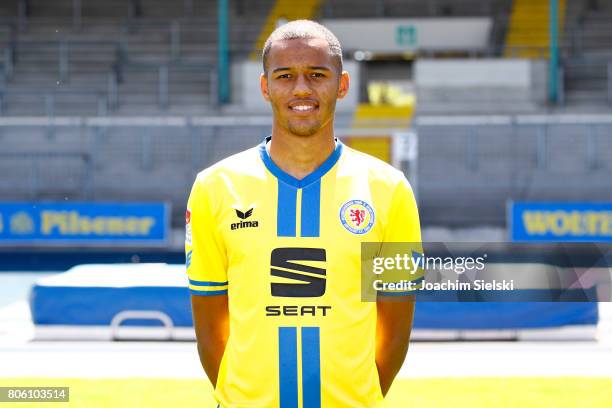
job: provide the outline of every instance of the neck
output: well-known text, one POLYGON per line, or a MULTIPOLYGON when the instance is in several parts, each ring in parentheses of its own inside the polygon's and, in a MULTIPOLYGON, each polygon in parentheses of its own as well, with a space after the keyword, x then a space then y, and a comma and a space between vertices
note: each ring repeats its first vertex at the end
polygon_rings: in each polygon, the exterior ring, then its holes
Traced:
POLYGON ((326 129, 322 129, 318 132, 310 136, 298 136, 288 132, 273 124, 272 139, 269 145, 269 155, 276 165, 285 172, 299 180, 303 179, 318 168, 333 152, 335 148, 335 141, 333 133, 333 125, 326 129))

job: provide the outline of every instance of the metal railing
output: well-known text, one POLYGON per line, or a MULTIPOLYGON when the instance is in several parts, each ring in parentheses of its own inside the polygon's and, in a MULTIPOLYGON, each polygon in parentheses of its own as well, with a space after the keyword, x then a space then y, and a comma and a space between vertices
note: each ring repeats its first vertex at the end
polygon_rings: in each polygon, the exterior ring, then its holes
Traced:
POLYGON ((52 152, 12 151, 0 150, 0 161, 3 167, 12 162, 13 171, 27 167, 30 171, 20 172, 19 176, 7 180, 6 176, 0 178, 0 189, 14 193, 25 192, 30 200, 40 200, 42 191, 56 190, 55 194, 61 192, 85 199, 91 198, 92 167, 89 152, 52 152), (68 173, 67 168, 71 168, 72 172, 68 173), (70 167, 71 162, 75 167, 70 167))
POLYGON ((158 104, 161 109, 167 109, 170 105, 171 82, 170 71, 175 72, 200 72, 206 76, 209 83, 208 98, 208 106, 213 110, 217 105, 217 73, 216 68, 208 65, 196 64, 157 64, 135 63, 128 63, 120 65, 114 70, 109 73, 108 80, 108 92, 109 108, 113 110, 117 109, 121 103, 118 93, 119 88, 126 71, 156 72, 158 77, 157 84, 157 98, 158 104))
MULTIPOLYGON (((115 111, 120 105, 119 89, 123 79, 123 73, 128 70, 157 71, 159 77, 157 88, 159 107, 165 109, 171 104, 169 99, 170 87, 169 70, 178 71, 198 71, 207 72, 210 89, 208 97, 208 104, 214 108, 217 104, 216 99, 217 76, 215 68, 205 64, 183 63, 179 60, 166 63, 138 63, 130 62, 120 42, 104 41, 59 40, 55 41, 32 41, 12 43, 4 49, 4 62, 2 72, 4 81, 10 81, 14 73, 15 58, 19 58, 19 52, 39 48, 47 50, 57 48, 57 66, 58 78, 61 83, 66 83, 70 81, 71 66, 74 61, 70 50, 77 49, 81 50, 96 47, 109 47, 114 50, 114 58, 109 61, 107 69, 106 92, 101 92, 95 85, 89 90, 83 89, 64 91, 44 91, 37 90, 32 92, 40 95, 46 106, 47 115, 52 116, 54 111, 55 95, 71 93, 88 94, 101 98, 102 93, 105 103, 99 102, 98 115, 104 115, 109 111, 115 111)), ((29 94, 29 91, 8 91, 0 89, 0 114, 6 109, 7 94, 29 94)))
POLYGON ((119 41, 122 53, 129 58, 132 41, 131 42, 130 37, 137 34, 150 33, 151 43, 158 45, 165 45, 168 50, 168 58, 171 60, 179 60, 183 53, 184 37, 187 35, 198 35, 202 40, 197 43, 203 46, 208 43, 211 47, 209 52, 213 52, 216 50, 214 41, 204 41, 204 39, 216 36, 216 30, 206 25, 198 25, 191 22, 182 22, 176 19, 160 21, 140 20, 129 21, 123 26, 119 41), (166 40, 162 41, 157 39, 160 35, 165 36, 166 40))
MULTIPOLYGON (((574 137, 576 147, 571 149, 575 154, 577 149, 584 149, 582 170, 591 173, 603 170, 603 155, 611 154, 612 152, 604 150, 612 146, 607 140, 612 129, 612 115, 600 114, 564 115, 468 116, 439 116, 417 117, 415 121, 415 128, 421 139, 421 144, 427 143, 424 135, 438 132, 448 138, 460 137, 464 152, 457 152, 464 157, 464 169, 471 171, 482 170, 480 147, 483 139, 490 143, 501 142, 504 138, 506 144, 514 144, 509 140, 515 138, 522 131, 529 131, 533 149, 533 169, 548 170, 551 165, 551 149, 559 137, 574 137), (499 128, 509 130, 504 136, 499 136, 499 128), (567 130, 572 126, 574 130, 567 130)), ((529 156, 525 146, 521 146, 520 155, 529 156)), ((585 180, 580 183, 588 187, 589 181, 585 180)))
POLYGON ((606 68, 607 68, 607 101, 609 105, 612 105, 612 61, 608 61, 606 68))
MULTIPOLYGON (((13 97, 34 96, 39 101, 38 110, 35 104, 30 106, 30 114, 33 111, 41 111, 48 117, 56 116, 58 110, 57 107, 64 104, 63 98, 69 98, 78 97, 80 101, 71 103, 71 110, 77 110, 85 103, 95 103, 95 113, 99 116, 104 116, 108 114, 109 110, 109 96, 103 92, 87 89, 52 90, 12 90, 0 89, 0 114, 4 114, 10 109, 10 105, 8 101, 9 97, 13 97)), ((94 110, 87 113, 93 114, 94 110)))
POLYGON ((484 225, 504 226, 506 220, 506 204, 510 201, 587 201, 606 202, 612 200, 611 182, 612 168, 606 159, 612 155, 612 115, 547 115, 459 117, 417 117, 415 124, 419 140, 419 173, 418 196, 423 213, 422 222, 432 225, 465 226, 484 225))
MULTIPOLYGON (((19 28, 19 31, 23 31, 27 30, 29 21, 28 14, 28 0, 18 0, 17 16, 14 17, 2 18, 2 20, 9 20, 16 23, 19 28)), ((72 0, 71 11, 69 16, 65 16, 71 19, 72 27, 73 31, 79 31, 82 27, 82 22, 84 17, 82 12, 83 8, 82 6, 83 0, 72 0)), ((131 20, 132 19, 140 18, 142 15, 142 8, 140 0, 126 0, 124 11, 125 12, 124 16, 131 20)), ((194 9, 194 0, 182 0, 183 14, 186 17, 192 16, 194 9)))
MULTIPOLYGON (((20 163, 20 152, 12 148, 22 146, 30 146, 34 149, 64 149, 67 157, 74 157, 74 149, 86 154, 88 170, 80 172, 87 175, 80 188, 72 192, 73 197, 83 197, 102 189, 131 191, 135 194, 164 191, 169 197, 182 196, 199 170, 217 160, 218 154, 226 154, 215 150, 215 146, 228 154, 256 145, 269 133, 272 122, 269 116, 246 117, 200 116, 186 117, 182 116, 150 117, 0 117, 0 151, 11 152, 0 157, 0 169, 9 158, 20 163), (118 166, 124 166, 125 176, 137 181, 131 183, 125 180, 120 183, 114 178, 111 182, 106 176, 100 177, 100 171, 105 174, 118 166), (170 183, 164 178, 150 178, 161 168, 170 168, 173 175, 186 175, 180 182, 170 183), (226 151, 228 144, 232 151, 226 151), (240 132, 232 131, 239 128, 240 132)), ((33 170, 24 175, 13 172, 12 183, 21 180, 24 188, 30 188, 28 196, 39 197, 43 186, 39 179, 31 180, 37 172, 33 170)), ((38 157, 38 169, 44 169, 49 157, 57 158, 55 153, 48 155, 36 153, 31 157, 38 157)), ((7 197, 14 196, 9 185, 3 184, 0 173, 0 194, 7 197)), ((349 129, 336 129, 340 134, 356 134, 359 130, 349 129)), ((63 177, 58 176, 59 180, 71 178, 71 170, 67 169, 63 177)), ((30 156, 20 148, 28 162, 30 156)), ((63 188, 60 180, 54 187, 63 188)), ((362 131, 369 136, 372 129, 362 131)), ((5 173, 4 180, 11 177, 9 173, 5 173)), ((388 133, 394 129, 383 129, 388 133)))
POLYGON ((323 6, 323 15, 327 18, 346 17, 346 6, 351 3, 350 15, 361 15, 365 17, 397 17, 398 7, 403 11, 402 15, 413 17, 434 17, 441 16, 490 15, 500 3, 492 0, 477 0, 459 1, 453 2, 438 0, 391 2, 383 0, 375 0, 367 3, 358 3, 343 1, 328 0, 323 6))
MULTIPOLYGON (((563 70, 559 78, 560 90, 565 91, 572 81, 582 81, 586 80, 598 84, 594 90, 592 85, 590 91, 594 96, 590 104, 612 105, 612 59, 609 57, 589 57, 575 58, 569 57, 563 59, 561 63, 563 70)), ((561 103, 565 102, 565 93, 561 96, 561 103)), ((580 87, 575 89, 581 91, 580 87)))
MULTIPOLYGON (((502 224, 505 218, 504 207, 506 200, 588 199, 593 200, 612 200, 610 177, 612 169, 607 160, 612 153, 612 115, 538 115, 494 116, 457 117, 441 116, 418 116, 413 125, 418 138, 418 167, 413 166, 410 172, 416 194, 424 205, 427 222, 458 220, 502 224)), ((90 195, 95 199, 106 198, 136 199, 157 197, 175 202, 177 208, 181 207, 194 176, 197 172, 224 157, 257 144, 269 133, 272 119, 268 116, 254 117, 158 116, 152 117, 46 117, 37 118, 0 117, 0 151, 10 151, 11 147, 47 145, 56 149, 76 149, 87 154, 91 162, 91 173, 87 173, 82 166, 74 170, 88 179, 64 187, 72 198, 90 195), (66 135, 55 139, 47 139, 48 128, 56 135, 66 135), (9 131, 17 128, 28 128, 27 132, 9 131)), ((43 184, 12 170, 0 178, 3 195, 14 198, 15 194, 5 185, 7 180, 14 184, 20 182, 28 188, 42 188, 43 184)), ((353 136, 356 130, 336 128, 337 135, 353 136)), ((39 158, 40 169, 46 168, 44 163, 50 159, 39 158)), ((31 190, 30 196, 41 196, 41 190, 31 190)), ((5 156, 0 159, 0 167, 7 168, 5 156)), ((381 134, 391 134, 394 129, 380 129, 381 134)), ((71 177, 71 170, 65 169, 65 179, 71 177)), ((24 163, 17 158, 14 163, 24 163)))
MULTIPOLYGON (((69 80, 71 61, 74 62, 74 57, 71 56, 71 51, 78 48, 87 50, 96 47, 110 47, 115 52, 115 59, 119 54, 119 42, 107 41, 88 41, 69 39, 61 39, 63 40, 45 41, 14 41, 3 50, 5 60, 4 71, 5 79, 10 80, 14 71, 14 65, 19 59, 21 53, 28 51, 39 49, 46 51, 54 48, 57 55, 58 78, 64 82, 69 80)), ((112 59, 109 64, 113 63, 112 59)))

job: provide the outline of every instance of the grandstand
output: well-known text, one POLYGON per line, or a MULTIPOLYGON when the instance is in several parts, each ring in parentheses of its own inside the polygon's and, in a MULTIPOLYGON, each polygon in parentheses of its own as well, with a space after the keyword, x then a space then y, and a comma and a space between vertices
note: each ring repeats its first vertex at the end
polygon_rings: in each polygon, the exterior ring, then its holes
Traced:
MULTIPOLYGON (((66 0, 51 3, 42 1, 20 2, 28 4, 27 11, 15 16, 15 8, 3 11, 4 53, 4 82, 2 97, 2 107, 5 115, 131 115, 164 113, 169 114, 205 114, 211 107, 211 92, 214 92, 217 26, 214 1, 184 2, 184 7, 176 7, 162 1, 122 1, 99 2, 66 0)), ((233 26, 230 39, 232 54, 239 58, 252 49, 252 37, 258 34, 261 22, 266 16, 268 3, 250 2, 252 8, 248 16, 236 8, 232 16, 233 26)))
MULTIPOLYGON (((3 75, 0 96, 3 167, 20 170, 1 172, 3 196, 11 200, 39 199, 120 200, 168 200, 173 203, 176 227, 193 174, 218 158, 256 143, 267 131, 267 124, 245 128, 231 117, 245 111, 239 99, 220 107, 217 102, 217 26, 216 1, 186 1, 179 7, 160 1, 53 1, 3 1, 2 15, 3 75), (200 126, 189 120, 159 125, 129 118, 151 116, 184 118, 226 115, 226 125, 200 126), (39 115, 47 126, 10 120, 39 115), (58 121, 61 117, 100 118, 98 122, 90 120, 58 121)), ((485 226, 504 227, 506 201, 515 199, 553 200, 558 198, 577 199, 586 195, 600 201, 608 198, 602 186, 608 176, 605 160, 611 146, 605 135, 607 121, 555 123, 555 119, 532 120, 509 117, 494 125, 474 117, 469 125, 436 122, 435 117, 446 114, 494 114, 501 115, 561 113, 606 111, 608 98, 605 59, 609 52, 606 21, 608 2, 600 1, 598 10, 591 9, 588 2, 572 2, 567 6, 561 50, 565 72, 565 106, 545 102, 546 79, 532 75, 520 84, 492 82, 480 86, 451 84, 446 88, 429 86, 440 79, 429 74, 449 60, 428 50, 419 51, 425 57, 396 61, 361 61, 361 81, 353 87, 361 103, 368 101, 367 83, 387 75, 415 84, 417 92, 417 124, 420 138, 419 195, 425 225, 456 227, 485 226), (568 143, 582 137, 578 151, 568 143), (578 187, 568 193, 563 183, 578 187), (533 97, 535 87, 541 90, 533 97)), ((329 1, 320 3, 317 17, 342 20, 366 17, 443 17, 488 16, 493 21, 485 55, 475 58, 468 48, 462 51, 468 58, 462 64, 498 63, 515 48, 521 48, 520 37, 510 35, 513 7, 512 1, 329 1)), ((273 1, 230 2, 230 45, 233 88, 240 88, 239 64, 253 52, 273 9, 273 1)), ((340 127, 349 127, 352 120, 350 111, 339 116, 340 127)), ((547 76, 537 58, 530 70, 547 76)), ((547 42, 540 44, 540 54, 547 52, 547 42)))
POLYGON ((605 1, 583 3, 583 7, 570 20, 573 25, 570 31, 566 32, 571 51, 565 61, 566 105, 574 109, 578 109, 585 105, 591 108, 610 104, 610 79, 612 75, 610 60, 612 54, 609 45, 612 38, 612 30, 609 25, 612 20, 612 3, 605 1))
MULTIPOLYGON (((180 228, 181 210, 194 173, 217 159, 257 143, 269 129, 265 120, 258 126, 241 127, 236 115, 245 113, 241 65, 256 50, 262 34, 270 31, 274 15, 283 17, 283 6, 271 1, 230 2, 229 50, 231 61, 232 100, 219 106, 218 97, 216 0, 184 1, 177 5, 159 0, 116 0, 110 1, 64 0, 55 2, 14 0, 2 2, 0 32, 2 75, 0 92, 2 168, 0 189, 7 200, 159 200, 173 203, 174 225, 180 228), (171 117, 178 119, 161 125, 145 120, 130 120, 140 116, 171 117), (198 125, 188 118, 216 116, 220 125, 198 125), (39 116, 43 126, 17 118, 39 116)), ((387 77, 416 90, 419 143, 418 191, 425 226, 461 227, 488 226, 502 229, 505 224, 505 204, 507 200, 609 199, 604 186, 608 170, 604 158, 610 154, 606 120, 572 121, 565 126, 554 119, 516 119, 515 115, 548 114, 582 112, 602 113, 607 111, 609 75, 607 71, 610 2, 600 0, 596 10, 591 2, 569 2, 565 10, 560 52, 564 76, 559 80, 565 103, 557 104, 546 101, 547 74, 545 60, 549 40, 516 34, 520 1, 499 0, 447 1, 355 1, 331 0, 314 3, 304 16, 345 22, 355 18, 486 18, 492 21, 484 49, 477 51, 467 48, 450 51, 422 48, 403 60, 384 54, 356 63, 361 73, 353 87, 359 103, 338 115, 339 127, 350 128, 354 118, 368 101, 368 83, 387 77), (508 116, 496 125, 473 117, 469 125, 435 122, 442 115, 476 115, 483 114, 508 116), (529 48, 533 59, 524 59, 521 79, 516 81, 514 52, 529 48), (492 71, 492 81, 475 85, 473 81, 492 71), (437 74, 454 80, 443 86, 437 74), (580 137, 579 149, 570 146, 580 137), (576 186, 568 192, 564 185, 576 186)), ((546 20, 541 11, 537 20, 526 20, 545 29, 546 20)), ((352 61, 356 51, 347 49, 346 61, 352 61)), ((251 114, 258 117, 267 111, 254 110, 251 114)))

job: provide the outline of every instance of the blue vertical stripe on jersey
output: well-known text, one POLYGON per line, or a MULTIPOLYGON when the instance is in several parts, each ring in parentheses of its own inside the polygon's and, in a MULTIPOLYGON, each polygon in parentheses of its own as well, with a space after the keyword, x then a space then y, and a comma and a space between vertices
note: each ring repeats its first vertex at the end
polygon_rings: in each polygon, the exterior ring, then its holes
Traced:
POLYGON ((301 202, 301 237, 319 237, 320 233, 320 200, 321 180, 319 179, 303 188, 301 202))
POLYGON ((296 211, 297 189, 287 184, 280 180, 278 180, 278 191, 277 224, 277 236, 282 237, 296 237, 296 211))
POLYGON ((302 179, 297 179, 284 171, 273 162, 266 149, 266 143, 270 141, 272 137, 267 137, 259 146, 260 156, 266 167, 278 180, 277 232, 278 237, 296 237, 296 211, 297 189, 303 188, 301 211, 301 237, 320 237, 320 199, 321 179, 338 161, 342 153, 343 145, 340 141, 336 139, 336 147, 326 160, 314 171, 302 179))
POLYGON ((304 327, 301 329, 302 349, 302 380, 303 406, 306 408, 321 408, 321 387, 320 364, 320 332, 319 327, 304 327))
POLYGON ((297 347, 297 327, 279 327, 279 382, 280 408, 298 408, 298 385, 297 380, 298 376, 297 347))

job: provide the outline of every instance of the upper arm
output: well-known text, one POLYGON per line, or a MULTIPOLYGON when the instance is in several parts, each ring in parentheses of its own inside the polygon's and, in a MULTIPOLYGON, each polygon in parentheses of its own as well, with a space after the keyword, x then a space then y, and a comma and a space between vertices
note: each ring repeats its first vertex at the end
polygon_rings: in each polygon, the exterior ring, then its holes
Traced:
POLYGON ((420 243, 421 237, 420 223, 418 210, 415 198, 411 187, 406 178, 402 176, 399 182, 396 184, 389 207, 388 220, 385 230, 383 240, 385 242, 403 242, 420 243))
POLYGON ((229 333, 228 295, 224 295, 204 296, 192 294, 191 297, 192 311, 196 336, 200 343, 208 343, 213 342, 219 339, 226 339, 229 333))
POLYGON ((186 264, 189 281, 189 288, 192 295, 200 296, 221 295, 226 295, 228 291, 227 262, 226 248, 223 239, 219 231, 218 224, 214 216, 209 191, 202 185, 202 181, 197 179, 194 184, 188 202, 186 216, 186 238, 185 242, 186 264))
MULTIPOLYGON (((396 183, 388 209, 387 220, 378 257, 383 258, 395 258, 399 255, 403 259, 406 254, 410 260, 410 275, 406 276, 407 270, 398 268, 386 269, 384 275, 381 275, 382 280, 388 283, 399 283, 405 281, 412 281, 414 286, 410 289, 404 290, 379 290, 379 304, 388 295, 405 295, 419 288, 425 273, 419 262, 423 252, 421 238, 420 221, 416 201, 411 188, 406 178, 402 175, 401 179, 396 183)), ((391 311, 398 307, 390 306, 391 311)))
POLYGON ((200 361, 211 383, 216 386, 220 368, 227 341, 229 337, 229 328, 228 295, 219 295, 205 296, 192 294, 191 296, 194 325, 197 342, 197 347, 200 361))
POLYGON ((186 263, 191 299, 193 320, 201 358, 205 368, 211 369, 211 381, 216 382, 216 372, 229 332, 228 290, 227 259, 226 248, 223 238, 219 232, 218 224, 213 211, 214 204, 210 198, 209 190, 204 186, 202 180, 196 179, 191 192, 187 206, 186 221, 186 238, 185 243, 186 263))
POLYGON ((382 341, 386 343, 391 339, 393 339, 407 343, 412 326, 415 304, 415 300, 413 295, 390 299, 387 297, 379 297, 377 301, 377 324, 378 338, 382 341))

